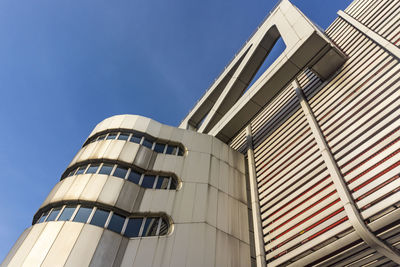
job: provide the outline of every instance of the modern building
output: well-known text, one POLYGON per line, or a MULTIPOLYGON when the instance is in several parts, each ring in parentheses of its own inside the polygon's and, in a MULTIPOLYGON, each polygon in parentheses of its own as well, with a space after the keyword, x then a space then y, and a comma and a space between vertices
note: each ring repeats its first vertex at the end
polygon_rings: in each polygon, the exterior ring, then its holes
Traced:
POLYGON ((3 262, 3 266, 279 266, 400 266, 400 260, 400 46, 400 2, 396 0, 355 0, 343 11, 338 11, 338 18, 323 32, 287 0, 281 0, 177 128, 161 124, 150 119, 133 115, 113 116, 98 124, 34 216, 32 226, 24 231, 3 262), (286 48, 261 76, 254 76, 280 37, 286 48))

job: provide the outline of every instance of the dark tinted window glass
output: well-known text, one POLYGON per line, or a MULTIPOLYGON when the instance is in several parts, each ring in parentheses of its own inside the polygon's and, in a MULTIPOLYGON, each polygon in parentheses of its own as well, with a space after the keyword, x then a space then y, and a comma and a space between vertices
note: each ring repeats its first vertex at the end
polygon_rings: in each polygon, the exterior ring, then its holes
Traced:
POLYGON ((46 211, 46 212, 42 214, 42 215, 38 221, 38 223, 40 223, 44 221, 49 212, 50 211, 46 211))
POLYGON ((170 189, 176 189, 177 187, 177 181, 175 179, 171 179, 171 182, 170 189))
POLYGON ((127 168, 119 167, 117 167, 114 172, 113 175, 114 176, 119 177, 124 179, 128 170, 127 168))
POLYGON ((101 209, 97 209, 94 214, 91 220, 90 224, 95 225, 102 227, 104 227, 104 226, 109 214, 109 212, 101 209))
POLYGON ((155 176, 151 175, 145 175, 143 178, 143 180, 141 186, 147 188, 153 188, 154 183, 155 179, 155 176))
POLYGON ((115 165, 107 164, 103 164, 102 168, 100 169, 99 174, 105 174, 109 175, 111 172, 114 166, 115 165))
POLYGON ((92 211, 92 208, 84 207, 80 207, 73 220, 73 221, 77 222, 81 222, 86 223, 88 218, 92 211))
POLYGON ((169 180, 169 177, 165 177, 159 176, 158 179, 156 186, 156 189, 167 189, 168 184, 169 180))
POLYGON ((118 140, 128 140, 129 136, 129 134, 127 133, 121 133, 118 138, 118 140))
POLYGON ((86 164, 85 166, 83 166, 79 167, 76 173, 76 175, 81 174, 83 174, 87 166, 86 164))
POLYGON ((125 221, 125 217, 122 216, 114 213, 111 218, 110 222, 107 228, 115 232, 120 233, 122 229, 123 225, 125 221))
POLYGON ((71 217, 76 208, 75 206, 67 206, 67 208, 66 206, 58 219, 58 221, 68 221, 71 217))
POLYGON ((171 154, 175 155, 177 150, 177 147, 172 145, 168 145, 166 152, 166 154, 171 154))
POLYGON ((77 169, 73 169, 68 175, 69 176, 75 175, 74 174, 76 170, 77 169))
POLYGON ((155 148, 154 146, 154 151, 156 151, 158 153, 162 153, 164 152, 165 144, 156 143, 155 148))
POLYGON ((128 237, 137 237, 139 234, 140 229, 142 222, 142 218, 130 218, 128 222, 124 235, 128 237))
POLYGON ((153 144, 153 142, 145 138, 142 144, 142 145, 151 149, 153 144))
POLYGON ((50 214, 46 220, 47 221, 54 221, 59 213, 61 208, 59 206, 58 208, 54 208, 51 212, 50 214))
POLYGON ((142 136, 137 134, 133 134, 130 140, 132 142, 137 143, 139 144, 141 140, 142 136))
POLYGON ((96 173, 98 168, 99 168, 99 164, 91 164, 87 170, 86 173, 96 173))
POLYGON ((162 219, 160 229, 159 235, 161 236, 162 235, 166 235, 168 232, 168 228, 169 228, 168 224, 165 219, 162 219))
POLYGON ((183 156, 184 152, 184 150, 178 147, 178 154, 179 156, 183 156))
POLYGON ((148 217, 146 220, 142 234, 142 236, 152 236, 156 235, 156 233, 158 225, 159 218, 152 217, 148 217))
POLYGON ((128 177, 128 180, 133 182, 137 184, 139 184, 140 178, 141 178, 141 174, 136 172, 137 171, 132 170, 131 171, 128 177))
POLYGON ((109 140, 116 139, 117 133, 110 133, 107 137, 106 139, 109 140))
POLYGON ((97 141, 102 140, 104 140, 106 136, 106 134, 102 135, 100 135, 97 139, 97 141))

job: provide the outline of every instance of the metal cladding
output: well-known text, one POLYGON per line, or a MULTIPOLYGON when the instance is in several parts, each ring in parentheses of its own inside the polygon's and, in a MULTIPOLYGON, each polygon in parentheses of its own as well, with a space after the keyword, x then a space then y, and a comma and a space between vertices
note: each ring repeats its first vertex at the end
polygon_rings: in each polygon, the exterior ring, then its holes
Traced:
POLYGON ((34 217, 33 225, 22 234, 1 266, 307 266, 400 266, 400 70, 400 2, 396 0, 354 0, 324 32, 318 28, 287 0, 282 0, 271 12, 211 87, 183 120, 179 128, 170 127, 140 116, 128 115, 115 116, 105 120, 96 127, 34 217), (249 88, 253 78, 280 36, 287 48, 249 88), (83 223, 74 221, 78 208, 90 206, 93 210, 83 223), (113 213, 125 219, 124 227, 111 227, 113 213), (151 231, 143 231, 149 218, 160 223, 151 231), (127 238, 126 231, 131 221, 139 225, 127 238), (60 215, 68 206, 73 215, 62 221, 60 215), (109 216, 100 223, 95 214, 98 209, 109 216), (116 232, 107 229, 123 229, 116 232))
POLYGON ((212 136, 163 125, 150 119, 133 115, 122 115, 109 118, 99 123, 90 135, 88 140, 70 163, 61 181, 56 184, 34 217, 33 225, 22 234, 2 264, 2 266, 209 266, 217 266, 237 264, 241 266, 250 266, 250 243, 244 161, 244 156, 212 136), (147 222, 161 217, 165 221, 163 235, 156 224, 153 232, 141 230, 147 227, 147 222), (110 227, 115 213, 126 222, 120 228, 110 227), (76 219, 81 206, 91 211, 84 220, 76 219), (166 183, 164 188, 158 182, 161 178, 165 181, 178 181, 173 187, 166 183), (137 221, 142 222, 136 232, 126 230, 137 221), (177 148, 184 147, 184 151, 167 153, 169 147, 177 148), (68 206, 73 214, 66 217, 62 215, 68 206), (142 135, 141 141, 127 138, 129 132, 131 137, 142 135), (164 150, 156 150, 157 144, 164 144, 164 150), (130 172, 141 179, 135 180, 130 178, 130 172), (51 218, 52 210, 59 212, 51 218), (100 214, 109 214, 102 220, 100 214), (96 219, 96 210, 99 214, 96 219))

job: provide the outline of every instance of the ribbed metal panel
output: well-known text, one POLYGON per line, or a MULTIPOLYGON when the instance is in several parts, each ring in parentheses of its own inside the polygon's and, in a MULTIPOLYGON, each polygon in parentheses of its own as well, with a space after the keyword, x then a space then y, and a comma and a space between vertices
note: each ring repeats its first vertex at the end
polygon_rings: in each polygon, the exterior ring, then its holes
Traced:
MULTIPOLYGON (((381 47, 342 19, 338 17, 325 32, 350 58, 332 79, 324 83, 310 71, 306 69, 297 79, 306 96, 343 176, 365 221, 377 236, 396 247, 400 248, 400 140, 400 67, 398 59, 394 58, 381 47)), ((293 88, 289 85, 251 121, 264 240, 268 266, 366 266, 397 266, 392 262, 365 244, 353 229, 344 210, 298 101, 293 88)), ((395 45, 400 46, 400 2, 396 0, 356 0, 344 11, 395 45)), ((245 144, 245 131, 243 130, 231 142, 231 147, 244 149, 245 144)))
POLYGON ((344 11, 360 22, 372 30, 385 38, 389 41, 397 46, 400 46, 400 1, 396 0, 390 0, 386 1, 378 0, 356 0, 344 11))

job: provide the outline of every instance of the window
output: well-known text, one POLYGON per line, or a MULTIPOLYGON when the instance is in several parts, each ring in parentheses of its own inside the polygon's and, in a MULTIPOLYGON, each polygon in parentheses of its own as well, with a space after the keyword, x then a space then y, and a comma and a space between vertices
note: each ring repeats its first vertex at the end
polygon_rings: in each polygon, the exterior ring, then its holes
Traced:
POLYGON ((54 208, 51 212, 49 216, 48 216, 46 221, 54 221, 59 213, 61 208, 59 206, 58 208, 54 208))
POLYGON ((155 236, 157 231, 159 218, 153 217, 149 217, 145 219, 147 220, 146 221, 143 229, 142 236, 155 236))
POLYGON ((117 167, 114 172, 113 175, 114 176, 124 179, 128 171, 128 169, 126 168, 122 168, 124 167, 117 166, 117 167))
POLYGON ((177 150, 177 147, 172 145, 168 145, 166 152, 166 154, 170 154, 175 155, 177 150))
POLYGON ((153 142, 145 138, 142 144, 144 146, 150 149, 152 149, 153 143, 153 142))
POLYGON ((155 188, 158 189, 166 189, 168 188, 169 178, 170 177, 167 177, 159 176, 157 181, 156 186, 155 188))
POLYGON ((76 170, 77 169, 73 169, 68 175, 68 177, 71 176, 73 176, 76 170))
POLYGON ((90 224, 95 225, 102 227, 104 227, 104 226, 109 215, 109 212, 102 209, 97 209, 94 214, 90 222, 90 224))
POLYGON ((142 137, 141 135, 137 134, 133 133, 135 134, 132 134, 132 136, 130 140, 132 142, 140 144, 142 137))
POLYGON ((104 135, 100 135, 97 139, 97 141, 104 140, 106 138, 106 134, 102 134, 104 135))
POLYGON ((160 230, 158 234, 159 235, 164 235, 168 234, 169 226, 166 220, 162 218, 161 217, 161 221, 160 230))
POLYGON ((142 224, 143 219, 141 218, 130 218, 127 225, 125 232, 125 236, 130 237, 137 237, 139 236, 139 232, 142 224))
POLYGON ((99 174, 103 174, 110 175, 112 170, 114 166, 115 165, 107 164, 103 164, 103 165, 100 170, 99 173, 99 174))
POLYGON ((156 142, 154 149, 155 152, 159 153, 163 153, 164 151, 165 146, 166 146, 165 144, 157 143, 156 142))
POLYGON ((75 206, 66 206, 58 219, 60 221, 69 221, 72 215, 76 208, 75 206))
POLYGON ((184 150, 178 147, 178 156, 183 156, 184 154, 184 150))
POLYGON ((76 175, 83 174, 86 169, 87 165, 79 167, 76 173, 74 174, 76 175))
POLYGON ((42 213, 36 223, 41 223, 47 221, 69 221, 72 219, 73 222, 88 223, 95 226, 102 227, 117 233, 129 237, 141 237, 162 235, 166 235, 169 231, 169 223, 167 219, 158 215, 147 216, 136 214, 130 218, 112 211, 107 208, 85 207, 82 206, 78 208, 76 204, 67 204, 69 205, 64 205, 47 210, 42 213), (76 211, 76 216, 72 216, 76 211), (91 214, 93 214, 91 219, 89 219, 91 214), (124 232, 123 231, 126 222, 126 226, 124 232))
POLYGON ((86 223, 92 211, 92 208, 84 207, 80 207, 73 220, 73 221, 77 222, 81 222, 86 223))
POLYGON ((90 165, 86 172, 88 174, 92 173, 96 173, 100 165, 101 164, 90 164, 90 165))
POLYGON ((177 181, 175 179, 171 179, 171 184, 169 189, 176 189, 177 187, 177 181))
POLYGON ((130 135, 129 133, 121 133, 118 138, 118 140, 128 140, 128 139, 130 135))
POLYGON ((107 137, 107 138, 105 139, 110 140, 116 139, 116 138, 118 134, 118 133, 113 132, 115 133, 110 133, 107 137))
POLYGON ((147 188, 153 188, 154 183, 155 179, 155 176, 151 175, 145 175, 143 178, 143 180, 141 186, 147 188))
POLYGON ((140 178, 141 178, 141 174, 133 170, 132 169, 128 177, 128 180, 133 182, 137 184, 139 184, 140 178))
POLYGON ((125 221, 125 217, 122 216, 115 213, 112 216, 107 228, 115 232, 119 233, 121 232, 125 221))
MULTIPOLYGON (((99 162, 95 162, 88 165, 82 166, 78 168, 72 168, 75 170, 75 174, 82 173, 91 174, 95 173, 109 175, 130 181, 144 188, 167 189, 176 189, 178 185, 178 180, 172 176, 164 173, 160 173, 157 175, 147 174, 142 171, 139 171, 124 165, 120 164, 103 163, 99 162), (86 169, 86 171, 83 170, 86 169)), ((61 177, 64 179, 66 174, 61 177)), ((72 173, 73 171, 65 173, 72 173)))
POLYGON ((164 153, 174 155, 183 156, 185 151, 180 145, 167 145, 167 141, 158 141, 155 143, 156 138, 146 135, 148 137, 144 137, 145 133, 133 132, 131 133, 126 130, 123 132, 119 132, 115 131, 109 133, 97 135, 97 134, 88 139, 83 146, 85 146, 90 143, 97 141, 104 140, 114 140, 116 139, 124 141, 128 140, 134 143, 140 144, 148 148, 153 150, 158 153, 164 153))
POLYGON ((47 212, 44 212, 40 218, 39 217, 38 223, 44 222, 49 212, 50 211, 45 211, 47 212))

